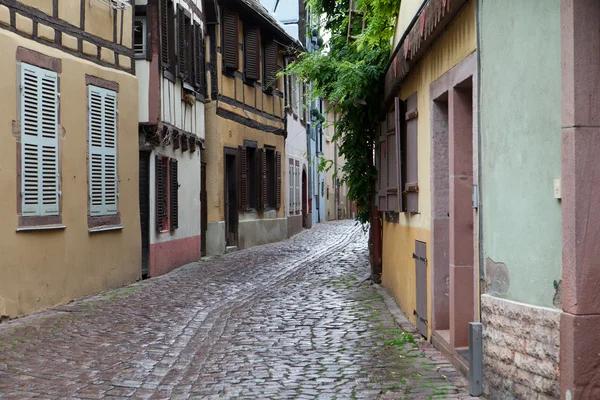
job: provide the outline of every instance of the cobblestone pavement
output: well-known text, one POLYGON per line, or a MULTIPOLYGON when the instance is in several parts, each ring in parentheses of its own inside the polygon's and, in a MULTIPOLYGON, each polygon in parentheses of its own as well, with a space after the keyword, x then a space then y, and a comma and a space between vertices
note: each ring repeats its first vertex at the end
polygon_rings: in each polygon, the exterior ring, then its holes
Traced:
POLYGON ((415 341, 412 334, 402 331, 387 307, 380 289, 364 280, 368 275, 366 236, 352 221, 321 224, 287 241, 253 248, 183 267, 169 274, 63 306, 50 311, 0 324, 0 398, 82 398, 265 399, 351 399, 467 398, 466 383, 442 356, 426 342, 415 341))

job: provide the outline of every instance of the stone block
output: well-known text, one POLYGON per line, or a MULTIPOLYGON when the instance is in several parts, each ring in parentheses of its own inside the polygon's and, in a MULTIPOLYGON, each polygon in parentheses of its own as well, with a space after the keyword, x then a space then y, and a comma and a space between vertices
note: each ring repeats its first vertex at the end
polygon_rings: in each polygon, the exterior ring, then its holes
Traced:
POLYGON ((89 42, 85 41, 83 41, 83 52, 88 55, 93 56, 97 56, 98 53, 97 46, 89 42))
POLYGON ((70 35, 63 33, 61 34, 62 38, 62 45, 72 50, 77 51, 78 49, 78 39, 70 35))
POLYGON ((19 14, 15 14, 15 25, 17 30, 26 34, 31 35, 33 34, 33 22, 31 19, 19 14))
POLYGON ((131 58, 123 55, 118 55, 119 66, 120 66, 127 69, 131 69, 131 58))
POLYGON ((40 23, 38 23, 38 36, 39 38, 50 42, 54 42, 55 37, 55 33, 54 29, 46 25, 44 25, 40 23))
POLYGON ((101 58, 101 60, 113 64, 115 63, 115 55, 114 51, 106 48, 101 48, 101 54, 100 52, 101 58))
POLYGON ((10 11, 8 7, 4 5, 0 5, 0 24, 6 25, 10 25, 10 11))

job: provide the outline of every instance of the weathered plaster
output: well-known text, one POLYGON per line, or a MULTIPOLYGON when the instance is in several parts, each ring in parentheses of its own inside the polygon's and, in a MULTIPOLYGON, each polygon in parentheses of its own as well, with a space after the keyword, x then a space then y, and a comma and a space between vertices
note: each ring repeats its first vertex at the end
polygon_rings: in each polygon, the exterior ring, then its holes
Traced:
MULTIPOLYGON (((487 1, 480 4, 481 66, 481 93, 480 118, 482 141, 482 197, 484 256, 506 266, 506 274, 500 278, 511 283, 504 297, 526 303, 552 307, 554 292, 553 282, 561 276, 561 202, 553 197, 553 180, 561 177, 560 106, 561 101, 560 82, 560 25, 559 0, 538 0, 526 1, 510 0, 506 2, 487 1)), ((564 194, 569 188, 563 187, 564 194)))

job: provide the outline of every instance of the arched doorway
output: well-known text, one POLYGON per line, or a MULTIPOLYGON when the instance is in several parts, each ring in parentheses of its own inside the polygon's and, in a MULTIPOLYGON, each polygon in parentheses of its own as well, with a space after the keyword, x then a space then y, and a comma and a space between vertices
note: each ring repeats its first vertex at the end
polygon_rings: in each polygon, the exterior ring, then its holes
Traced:
POLYGON ((307 177, 306 170, 307 169, 303 168, 302 175, 302 227, 307 229, 308 225, 307 201, 307 177))

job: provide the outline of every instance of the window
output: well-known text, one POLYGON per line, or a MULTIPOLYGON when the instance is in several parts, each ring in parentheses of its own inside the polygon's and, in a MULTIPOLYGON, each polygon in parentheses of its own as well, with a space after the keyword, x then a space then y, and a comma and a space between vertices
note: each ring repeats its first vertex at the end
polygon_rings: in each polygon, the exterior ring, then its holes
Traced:
POLYGON ((291 74, 291 100, 290 104, 294 114, 298 115, 299 114, 298 103, 298 86, 297 75, 293 74, 292 76, 291 74))
POLYGON ((160 0, 160 42, 161 66, 171 74, 170 78, 174 80, 175 76, 176 63, 175 62, 175 33, 174 8, 172 0, 160 0))
POLYGON ((266 189, 265 187, 266 195, 266 207, 272 208, 276 207, 276 174, 275 149, 264 149, 265 165, 265 180, 266 189))
POLYGON ((21 183, 21 216, 54 216, 59 215, 59 176, 58 153, 58 76, 55 72, 39 68, 28 64, 21 63, 20 86, 21 156, 21 183))
POLYGON ((251 27, 246 29, 244 33, 244 67, 245 79, 249 81, 255 81, 259 80, 260 74, 260 29, 251 27))
POLYGON ((278 64, 278 47, 277 43, 273 40, 267 40, 264 46, 263 53, 263 69, 264 73, 263 82, 263 86, 266 91, 270 91, 278 88, 278 79, 276 75, 279 69, 278 64))
POLYGON ((158 155, 155 160, 155 170, 156 226, 158 232, 165 232, 172 231, 178 228, 178 190, 179 186, 178 177, 178 161, 174 159, 158 155))
POLYGON ((195 49, 194 53, 195 67, 194 65, 195 75, 195 83, 199 93, 205 96, 206 92, 205 51, 205 45, 202 28, 199 24, 194 24, 194 45, 195 49))
POLYGON ((300 175, 300 165, 299 161, 296 161, 295 170, 295 179, 296 201, 296 214, 300 214, 301 212, 302 205, 300 175))
POLYGON ((134 48, 135 58, 146 58, 146 53, 147 31, 146 18, 144 17, 135 17, 134 24, 134 48))
POLYGON ((290 158, 288 168, 288 187, 289 189, 288 194, 289 200, 288 198, 289 203, 288 208, 289 214, 293 214, 296 210, 295 187, 295 169, 294 160, 290 158))
POLYGON ((281 205, 281 153, 269 148, 265 149, 258 149, 255 142, 246 142, 244 146, 239 146, 239 188, 240 208, 242 211, 253 210, 263 210, 267 208, 274 208, 279 209, 281 205))
POLYGON ((226 70, 232 71, 236 71, 239 67, 238 59, 239 55, 238 28, 238 14, 226 9, 223 9, 222 24, 223 22, 222 33, 222 52, 223 64, 226 70))
POLYGON ((89 184, 90 216, 96 216, 116 214, 118 210, 117 169, 117 93, 111 90, 89 85, 88 92, 89 134, 88 138, 89 154, 89 184))

